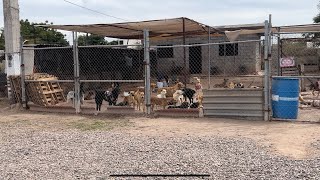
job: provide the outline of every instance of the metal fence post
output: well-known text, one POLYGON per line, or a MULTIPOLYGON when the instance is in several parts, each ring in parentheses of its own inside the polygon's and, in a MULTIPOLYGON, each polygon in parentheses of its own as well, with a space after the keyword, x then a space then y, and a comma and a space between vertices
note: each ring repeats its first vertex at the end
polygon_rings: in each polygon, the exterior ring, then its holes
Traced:
POLYGON ((145 75, 145 100, 147 116, 151 114, 151 89, 150 85, 151 81, 150 72, 150 49, 149 34, 149 30, 145 29, 144 32, 144 51, 145 75))
POLYGON ((26 105, 26 95, 25 78, 25 66, 24 61, 23 44, 23 38, 21 35, 20 40, 20 69, 21 85, 21 100, 22 106, 25 110, 27 106, 26 105))
POLYGON ((265 24, 265 32, 264 37, 265 35, 264 46, 264 120, 267 121, 269 120, 269 98, 268 100, 269 92, 269 79, 268 73, 269 69, 268 64, 268 59, 269 49, 268 51, 269 45, 269 23, 266 19, 265 24))
POLYGON ((210 50, 211 46, 210 47, 211 39, 211 35, 210 37, 211 33, 211 29, 209 26, 208 31, 208 45, 209 43, 208 48, 208 89, 210 89, 211 79, 211 48, 210 50))
MULTIPOLYGON (((281 72, 280 71, 280 64, 281 52, 281 48, 280 50, 281 46, 281 34, 278 34, 277 41, 278 41, 278 45, 277 48, 278 46, 277 52, 278 50, 278 54, 277 59, 278 57, 277 62, 277 76, 280 76, 281 72)), ((280 33, 280 26, 278 29, 278 33, 280 33)))
POLYGON ((74 104, 76 111, 77 114, 80 113, 81 109, 80 108, 81 104, 80 99, 80 87, 79 70, 79 64, 78 49, 77 32, 73 32, 73 50, 74 68, 74 100, 74 104))
POLYGON ((271 108, 272 110, 271 103, 272 103, 271 98, 271 80, 272 82, 271 76, 271 72, 272 54, 272 16, 270 13, 269 17, 268 32, 269 41, 268 42, 268 62, 267 60, 268 68, 267 74, 268 80, 267 78, 268 87, 267 91, 268 95, 268 120, 271 120, 271 108))

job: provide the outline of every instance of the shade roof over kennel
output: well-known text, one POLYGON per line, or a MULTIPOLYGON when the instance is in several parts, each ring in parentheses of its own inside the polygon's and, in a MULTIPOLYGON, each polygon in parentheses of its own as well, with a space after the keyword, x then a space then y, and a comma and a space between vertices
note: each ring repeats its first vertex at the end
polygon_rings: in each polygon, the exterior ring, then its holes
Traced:
POLYGON ((225 31, 229 31, 241 29, 248 30, 255 30, 259 29, 264 28, 264 23, 258 24, 232 25, 228 26, 219 26, 213 27, 203 24, 191 19, 184 17, 179 17, 181 18, 165 19, 144 21, 134 22, 130 22, 107 24, 98 24, 76 25, 39 25, 45 27, 56 29, 94 34, 103 36, 108 37, 124 39, 143 39, 143 30, 148 29, 151 38, 172 37, 180 37, 184 35, 188 36, 191 35, 208 35, 210 29, 211 34, 224 34, 225 31))
POLYGON ((320 32, 320 24, 318 23, 313 23, 315 24, 310 24, 296 25, 282 26, 276 27, 272 30, 275 32, 282 33, 301 33, 316 32, 320 32))
MULTIPOLYGON (((38 25, 44 27, 63 30, 70 31, 88 33, 109 37, 123 39, 143 39, 143 29, 149 29, 150 38, 172 38, 185 36, 208 35, 210 29, 210 34, 223 35, 228 32, 239 31, 239 34, 245 35, 246 34, 256 34, 263 35, 265 30, 264 29, 264 23, 246 24, 233 25, 217 26, 212 26, 206 25, 191 19, 184 17, 178 18, 154 20, 132 22, 128 22, 107 24, 96 24, 74 25, 38 25)), ((273 27, 272 30, 275 33, 292 33, 315 32, 320 32, 320 24, 306 24, 302 25, 297 25, 283 26, 273 27)))

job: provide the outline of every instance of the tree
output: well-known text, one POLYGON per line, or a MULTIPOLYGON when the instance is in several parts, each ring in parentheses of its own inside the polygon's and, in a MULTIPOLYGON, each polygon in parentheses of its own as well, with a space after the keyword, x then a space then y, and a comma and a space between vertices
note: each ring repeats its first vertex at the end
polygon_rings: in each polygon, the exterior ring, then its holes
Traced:
POLYGON ((4 38, 5 40, 4 35, 3 31, 4 32, 3 28, 2 27, 0 30, 1 31, 0 40, 0 50, 4 50, 5 43, 4 38))
MULTIPOLYGON (((44 27, 39 27, 36 25, 43 25, 48 24, 48 20, 44 23, 30 23, 27 18, 26 20, 22 20, 20 21, 21 29, 21 34, 24 40, 28 40, 28 44, 55 44, 65 46, 69 45, 69 42, 65 39, 65 35, 60 32, 57 31, 57 30, 44 27)), ((52 24, 54 23, 49 23, 52 24)))
POLYGON ((78 36, 78 44, 79 46, 92 45, 107 45, 108 42, 105 40, 103 36, 100 36, 91 34, 89 35, 82 35, 78 36))
MULTIPOLYGON (((313 19, 314 23, 319 23, 320 21, 320 11, 317 15, 317 17, 316 15, 313 19)), ((318 10, 320 10, 320 2, 318 5, 318 10)))
MULTIPOLYGON (((27 40, 27 44, 55 44, 65 46, 69 45, 69 42, 65 39, 65 35, 58 31, 53 29, 43 27, 39 27, 36 25, 43 25, 48 24, 48 21, 47 21, 43 23, 30 23, 27 18, 26 20, 22 20, 20 21, 21 29, 21 34, 24 40, 27 40)), ((3 28, 1 28, 0 43, 0 49, 4 49, 5 44, 4 41, 4 32, 3 28)))
POLYGON ((97 35, 91 34, 90 35, 86 34, 87 35, 82 35, 78 36, 78 44, 79 46, 92 45, 118 45, 118 42, 117 41, 113 41, 109 42, 106 40, 105 41, 105 37, 97 35))

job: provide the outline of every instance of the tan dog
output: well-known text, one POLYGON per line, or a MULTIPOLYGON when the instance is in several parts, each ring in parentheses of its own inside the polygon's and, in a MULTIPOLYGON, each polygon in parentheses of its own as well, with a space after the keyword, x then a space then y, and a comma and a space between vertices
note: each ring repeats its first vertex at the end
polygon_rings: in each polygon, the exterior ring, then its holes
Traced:
POLYGON ((199 108, 203 107, 203 93, 201 92, 202 93, 198 93, 196 99, 197 97, 197 99, 199 103, 199 108))
POLYGON ((167 87, 161 88, 158 89, 158 94, 160 94, 163 89, 166 89, 167 92, 166 97, 173 97, 173 94, 178 90, 183 89, 181 88, 185 85, 183 83, 179 82, 178 83, 171 87, 167 87))
POLYGON ((222 83, 220 84, 216 84, 212 87, 217 88, 228 88, 227 83, 229 80, 230 79, 224 79, 222 83))
POLYGON ((234 82, 230 82, 228 86, 230 89, 234 89, 236 85, 235 84, 234 82))
MULTIPOLYGON (((136 106, 139 111, 141 110, 141 105, 143 105, 144 101, 144 92, 142 92, 138 90, 139 91, 134 92, 134 101, 136 106)), ((144 105, 143 107, 143 112, 144 110, 144 105)))
POLYGON ((171 100, 172 102, 173 100, 173 98, 172 97, 166 98, 160 98, 153 96, 151 98, 151 110, 154 111, 154 108, 157 106, 161 106, 163 110, 164 108, 165 110, 165 108, 171 100))
POLYGON ((132 91, 129 91, 131 92, 124 92, 124 98, 123 102, 126 103, 126 101, 128 105, 132 107, 134 107, 135 103, 134 94, 136 92, 132 91))

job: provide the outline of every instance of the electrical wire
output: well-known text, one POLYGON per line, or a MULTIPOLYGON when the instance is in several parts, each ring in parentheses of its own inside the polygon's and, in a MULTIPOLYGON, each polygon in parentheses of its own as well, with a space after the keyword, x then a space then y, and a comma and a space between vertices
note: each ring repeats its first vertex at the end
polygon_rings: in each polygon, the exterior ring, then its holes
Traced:
POLYGON ((130 21, 126 19, 125 19, 110 15, 100 12, 96 10, 91 9, 80 5, 69 1, 67 0, 62 0, 64 1, 75 6, 88 10, 99 14, 102 15, 113 18, 120 20, 126 21, 130 21))

